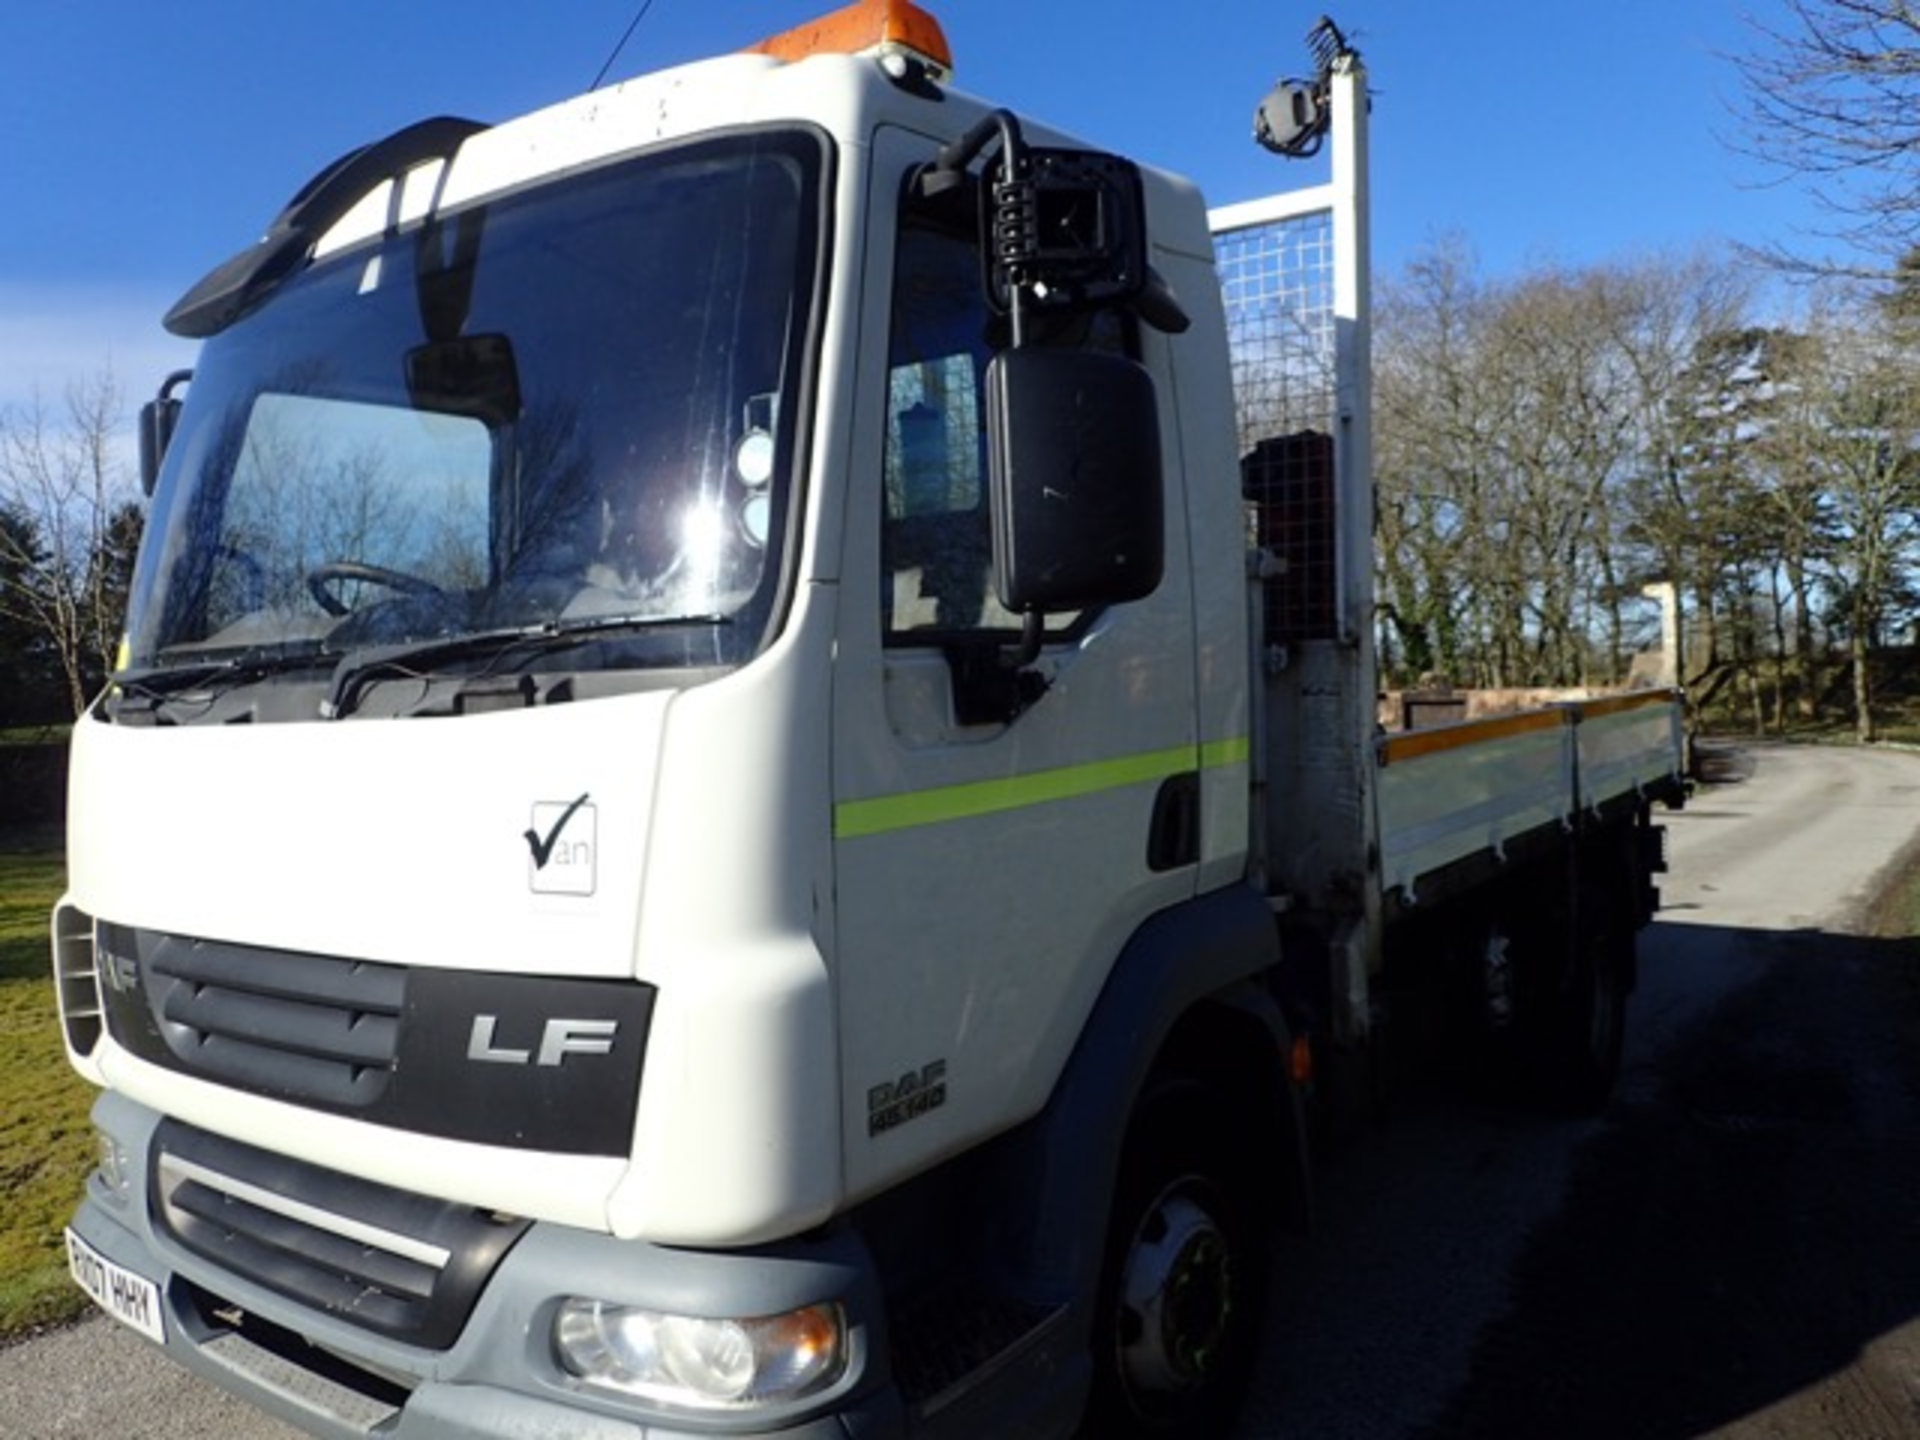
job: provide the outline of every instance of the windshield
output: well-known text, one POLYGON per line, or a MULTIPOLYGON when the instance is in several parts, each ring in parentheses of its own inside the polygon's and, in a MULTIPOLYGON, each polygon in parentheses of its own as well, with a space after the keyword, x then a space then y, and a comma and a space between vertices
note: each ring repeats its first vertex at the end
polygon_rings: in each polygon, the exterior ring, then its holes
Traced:
POLYGON ((483 664, 490 673, 738 665, 758 650, 775 615, 795 453, 800 357, 814 299, 820 147, 804 134, 747 135, 651 155, 502 197, 315 261, 262 308, 206 343, 159 488, 131 602, 127 675, 159 684, 169 672, 245 674, 249 685, 314 683, 299 672, 374 651, 388 658, 417 643, 435 671, 483 664), (504 652, 478 642, 531 635, 592 636, 504 652))

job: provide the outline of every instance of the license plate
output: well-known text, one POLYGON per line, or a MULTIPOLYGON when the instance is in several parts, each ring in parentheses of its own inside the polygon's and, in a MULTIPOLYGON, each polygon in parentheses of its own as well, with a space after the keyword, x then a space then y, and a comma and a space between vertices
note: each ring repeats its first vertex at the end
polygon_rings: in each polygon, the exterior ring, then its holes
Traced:
POLYGON ((70 1273, 77 1284, 108 1314, 158 1343, 164 1343, 165 1335, 158 1287, 152 1282, 102 1256, 69 1228, 65 1234, 70 1273))

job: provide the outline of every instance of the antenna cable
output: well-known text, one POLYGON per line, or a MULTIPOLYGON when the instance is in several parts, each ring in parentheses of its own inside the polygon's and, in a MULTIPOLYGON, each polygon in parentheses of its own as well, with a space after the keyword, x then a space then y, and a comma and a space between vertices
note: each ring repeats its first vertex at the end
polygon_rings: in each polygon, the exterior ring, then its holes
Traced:
POLYGON ((652 7, 654 0, 644 0, 638 11, 603 64, 589 87, 590 91, 599 89, 608 73, 631 38, 652 7))

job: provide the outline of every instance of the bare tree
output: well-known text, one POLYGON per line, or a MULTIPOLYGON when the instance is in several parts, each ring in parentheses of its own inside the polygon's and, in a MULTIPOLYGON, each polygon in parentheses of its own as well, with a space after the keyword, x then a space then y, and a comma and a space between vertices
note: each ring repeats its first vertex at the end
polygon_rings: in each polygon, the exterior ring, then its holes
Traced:
POLYGON ((1483 281, 1462 246, 1440 246, 1383 285, 1375 360, 1382 655, 1415 673, 1432 666, 1463 683, 1494 686, 1619 681, 1627 670, 1643 586, 1651 580, 1672 580, 1694 595, 1712 594, 1712 584, 1695 578, 1697 505, 1675 406, 1683 375, 1702 337, 1738 319, 1746 294, 1724 263, 1704 258, 1646 260, 1584 268, 1542 267, 1509 282, 1483 281))
POLYGON ((1896 618, 1913 611, 1912 577, 1920 549, 1920 383, 1910 357, 1871 316, 1850 312, 1821 317, 1811 334, 1801 378, 1809 400, 1802 411, 1805 432, 1785 438, 1797 441, 1824 499, 1826 521, 1816 561, 1830 599, 1834 625, 1847 641, 1857 738, 1866 743, 1877 738, 1873 662, 1896 618))
POLYGON ((1836 261, 1795 253, 1784 246, 1761 247, 1760 253, 1775 262, 1803 272, 1886 279, 1912 248, 1920 211, 1920 11, 1908 0, 1781 0, 1784 18, 1777 26, 1753 21, 1757 49, 1736 60, 1744 85, 1744 147, 1787 181, 1803 181, 1832 224, 1825 235, 1859 251, 1862 261, 1836 261))
POLYGON ((1379 330, 1375 349, 1378 605, 1383 624, 1379 650, 1384 663, 1413 680, 1433 672, 1467 684, 1479 680, 1478 649, 1467 633, 1480 604, 1474 590, 1480 567, 1473 561, 1482 534, 1486 473, 1484 437, 1498 423, 1474 377, 1486 311, 1484 287, 1463 244, 1456 240, 1435 247, 1380 287, 1379 330))
POLYGON ((0 526, 0 616, 43 637, 57 659, 68 703, 75 717, 84 711, 93 689, 111 666, 123 617, 124 564, 112 563, 106 551, 125 552, 134 496, 113 447, 122 417, 120 390, 111 375, 103 372, 67 388, 63 421, 57 424, 40 401, 0 414, 0 510, 31 519, 31 526, 0 526))

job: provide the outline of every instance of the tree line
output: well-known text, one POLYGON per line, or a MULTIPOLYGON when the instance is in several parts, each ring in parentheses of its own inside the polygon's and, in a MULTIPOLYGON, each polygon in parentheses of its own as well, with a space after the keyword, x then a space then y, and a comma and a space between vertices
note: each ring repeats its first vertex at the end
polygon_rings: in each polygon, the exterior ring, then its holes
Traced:
POLYGON ((1920 539, 1920 287, 1807 294, 1791 322, 1758 309, 1752 270, 1722 257, 1648 258, 1576 268, 1543 265, 1504 281, 1483 276, 1461 242, 1439 244, 1380 286, 1375 347, 1379 645, 1386 667, 1402 683, 1437 673, 1462 686, 1617 684, 1627 679, 1632 654, 1657 634, 1658 613, 1644 597, 1650 584, 1673 584, 1683 601, 1685 680, 1697 706, 1732 688, 1768 727, 1815 717, 1838 675, 1862 737, 1874 734, 1873 657, 1886 644, 1910 641, 1920 539))
POLYGON ((1733 61, 1740 85, 1731 146, 1809 200, 1817 220, 1810 234, 1737 247, 1743 258, 1642 259, 1577 269, 1545 266, 1506 281, 1482 277, 1458 241, 1437 246, 1385 285, 1376 338, 1380 652, 1401 673, 1447 673, 1467 683, 1564 684, 1622 679, 1628 651, 1652 624, 1639 596, 1648 582, 1673 585, 1692 633, 1682 672, 1696 709, 1735 694, 1758 727, 1817 717, 1841 671, 1841 696, 1862 739, 1876 735, 1874 656, 1891 643, 1913 644, 1920 449, 1920 123, 1920 13, 1906 0, 1780 0, 1733 61), (1793 318, 1756 306, 1756 276, 1810 281, 1793 318))
MULTIPOLYGON (((1682 599, 1686 685, 1697 706, 1734 696, 1766 727, 1815 718, 1837 693, 1865 737, 1874 733, 1874 657, 1887 645, 1911 643, 1920 565, 1920 256, 1906 285, 1807 297, 1791 323, 1758 310, 1753 270, 1723 256, 1657 257, 1579 267, 1539 265, 1508 279, 1483 275, 1463 241, 1438 244, 1377 286, 1375 357, 1378 648, 1390 681, 1407 686, 1438 675, 1461 687, 1618 685, 1659 630, 1647 587, 1671 583, 1682 599)), ((71 386, 57 417, 41 405, 0 412, 0 724, 23 725, 77 715, 103 684, 117 647, 143 512, 118 447, 124 419, 117 383, 104 373, 71 386)))
MULTIPOLYGON (((1904 0, 1779 0, 1777 25, 1758 25, 1740 70, 1746 152, 1812 196, 1841 260, 1761 244, 1748 252, 1764 269, 1726 257, 1645 258, 1581 267, 1540 264, 1513 278, 1482 275, 1464 242, 1443 241, 1378 286, 1375 333, 1378 645, 1390 677, 1403 683, 1438 674, 1462 685, 1619 683, 1657 623, 1643 591, 1654 583, 1674 586, 1685 616, 1684 677, 1696 707, 1736 696, 1761 726, 1815 717, 1837 692, 1863 739, 1875 734, 1875 656, 1894 643, 1910 645, 1920 591, 1920 168, 1920 15, 1904 0), (1791 318, 1757 304, 1755 274, 1785 272, 1850 284, 1806 291, 1791 318)), ((115 454, 123 419, 118 385, 105 375, 74 384, 58 419, 39 405, 0 411, 0 725, 79 714, 112 667, 143 512, 115 454)))

